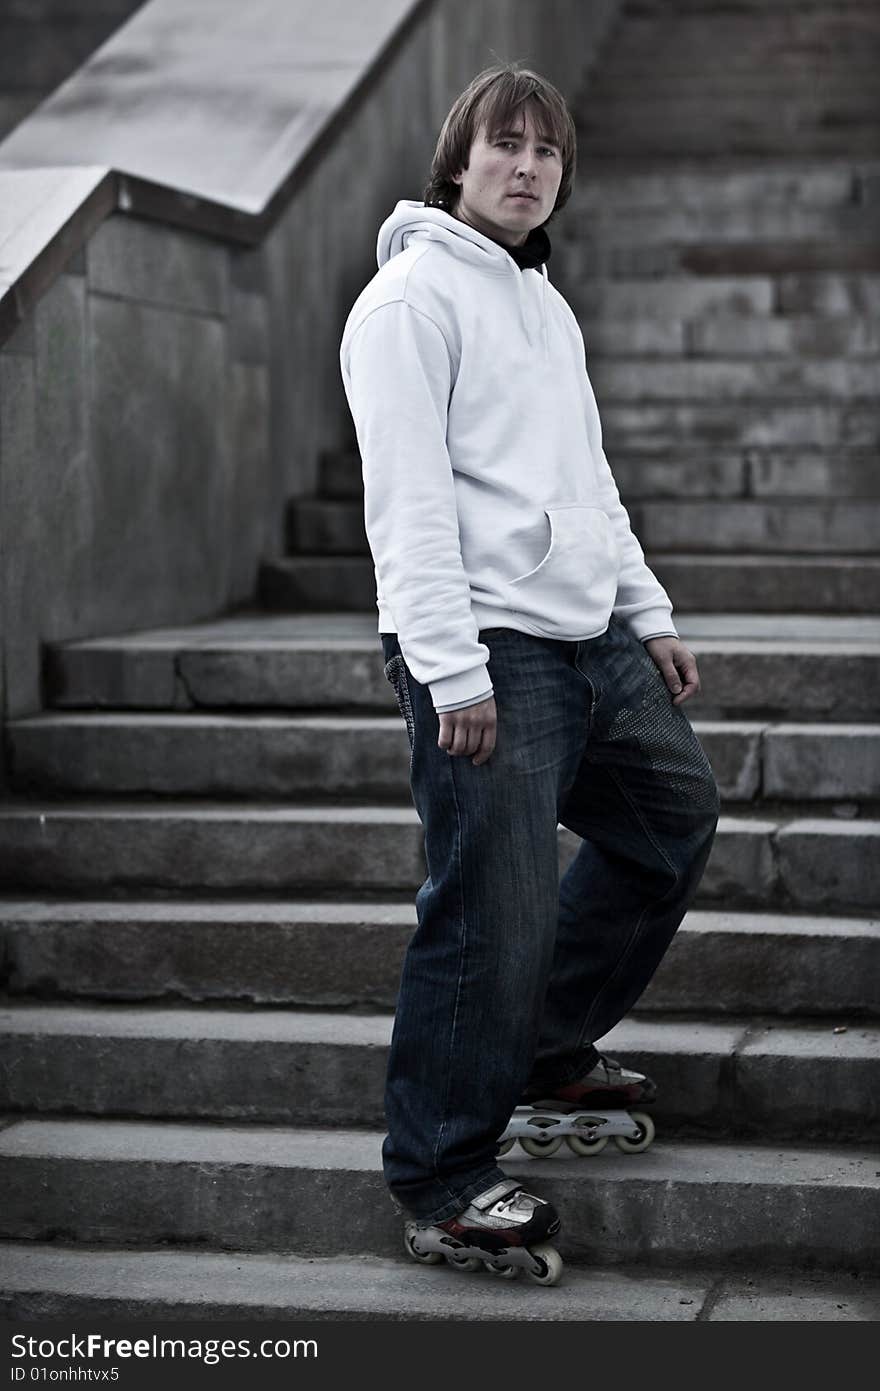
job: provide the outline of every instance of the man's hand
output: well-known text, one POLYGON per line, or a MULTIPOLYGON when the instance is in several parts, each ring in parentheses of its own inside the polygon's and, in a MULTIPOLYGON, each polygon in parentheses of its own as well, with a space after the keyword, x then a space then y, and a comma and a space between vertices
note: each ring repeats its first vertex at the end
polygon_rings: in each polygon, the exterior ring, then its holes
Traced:
POLYGON ((458 710, 443 712, 438 714, 440 729, 438 744, 441 749, 447 749, 451 755, 474 754, 472 762, 475 767, 486 762, 494 750, 496 739, 497 716, 494 696, 485 700, 458 710))
POLYGON ((673 694, 672 704, 679 705, 701 689, 695 656, 680 639, 670 636, 662 636, 647 640, 643 644, 661 672, 669 689, 673 694))

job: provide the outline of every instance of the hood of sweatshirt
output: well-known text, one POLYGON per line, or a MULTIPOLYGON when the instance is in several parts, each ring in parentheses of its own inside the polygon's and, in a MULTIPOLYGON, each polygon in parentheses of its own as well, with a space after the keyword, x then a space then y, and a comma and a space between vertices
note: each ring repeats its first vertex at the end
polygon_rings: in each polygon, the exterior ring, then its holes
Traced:
POLYGON ((440 242, 453 256, 489 275, 511 278, 519 300, 521 316, 529 336, 533 331, 530 325, 537 313, 540 321, 537 329, 545 355, 549 357, 547 293, 548 275, 544 263, 533 268, 540 280, 529 285, 524 272, 506 247, 445 211, 416 200, 400 200, 380 228, 377 240, 377 261, 380 269, 414 242, 440 242))
POLYGON ((522 247, 509 248, 441 209, 413 200, 401 200, 380 228, 377 241, 377 262, 380 267, 395 255, 406 249, 411 239, 443 241, 453 254, 490 273, 509 273, 513 268, 538 270, 550 258, 551 250, 549 236, 543 227, 532 229, 522 247))

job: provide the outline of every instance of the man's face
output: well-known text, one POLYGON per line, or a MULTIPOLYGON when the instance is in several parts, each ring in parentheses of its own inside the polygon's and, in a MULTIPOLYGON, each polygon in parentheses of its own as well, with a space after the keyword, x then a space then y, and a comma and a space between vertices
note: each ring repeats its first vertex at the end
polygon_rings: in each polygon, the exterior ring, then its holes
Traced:
POLYGON ((455 212, 456 216, 483 233, 512 245, 522 245, 530 230, 545 222, 553 209, 562 176, 562 153, 536 124, 532 109, 526 106, 511 129, 503 129, 490 141, 484 124, 480 126, 471 147, 468 168, 452 176, 461 189, 455 212))

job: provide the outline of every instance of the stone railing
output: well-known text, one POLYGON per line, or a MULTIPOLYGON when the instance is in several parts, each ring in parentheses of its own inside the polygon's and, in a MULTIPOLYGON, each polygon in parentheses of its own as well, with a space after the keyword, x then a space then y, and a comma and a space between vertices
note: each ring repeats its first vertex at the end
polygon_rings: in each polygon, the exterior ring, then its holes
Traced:
POLYGON ((367 0, 281 0, 250 7, 239 0, 152 0, 0 146, 0 540, 2 544, 4 718, 41 707, 41 649, 45 642, 197 620, 253 599, 259 562, 283 553, 284 501, 313 492, 320 453, 348 441, 351 432, 338 371, 338 342, 349 305, 375 268, 375 232, 399 197, 421 197, 437 132, 452 98, 478 70, 497 60, 521 58, 573 95, 618 4, 574 0, 367 0))

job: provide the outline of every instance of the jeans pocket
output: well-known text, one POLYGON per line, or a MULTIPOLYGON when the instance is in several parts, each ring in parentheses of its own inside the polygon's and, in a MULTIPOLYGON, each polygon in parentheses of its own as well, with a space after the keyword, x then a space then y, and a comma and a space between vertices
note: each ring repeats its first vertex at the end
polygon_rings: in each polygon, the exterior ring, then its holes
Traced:
POLYGON ((400 713, 405 722, 410 746, 410 768, 411 770, 414 748, 414 718, 405 661, 402 654, 397 653, 385 664, 384 673, 394 691, 400 713))

